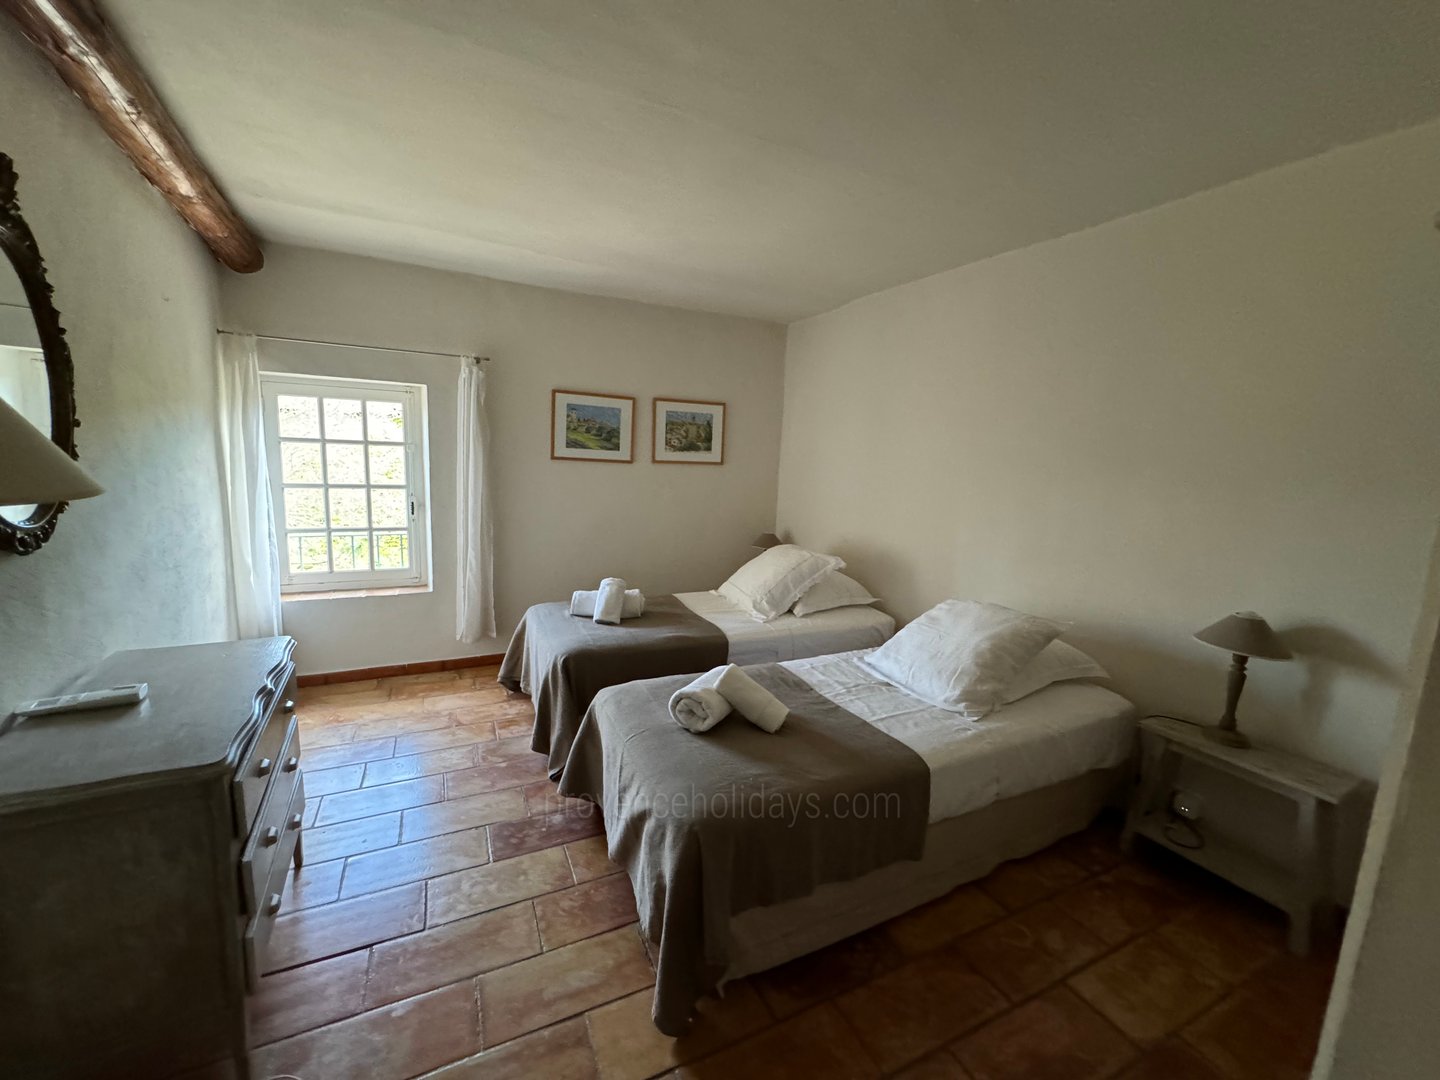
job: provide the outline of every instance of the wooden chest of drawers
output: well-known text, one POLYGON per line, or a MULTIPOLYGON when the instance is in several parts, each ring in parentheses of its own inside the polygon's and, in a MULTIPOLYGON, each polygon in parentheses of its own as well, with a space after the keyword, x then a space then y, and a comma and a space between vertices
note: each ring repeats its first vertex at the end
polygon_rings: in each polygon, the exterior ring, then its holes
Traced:
POLYGON ((0 738, 0 1077, 89 1077, 248 1076, 244 1004, 263 967, 289 864, 301 862, 304 789, 299 736, 293 712, 293 640, 280 638, 118 653, 59 693, 144 681, 150 696, 140 705, 14 722, 0 738))

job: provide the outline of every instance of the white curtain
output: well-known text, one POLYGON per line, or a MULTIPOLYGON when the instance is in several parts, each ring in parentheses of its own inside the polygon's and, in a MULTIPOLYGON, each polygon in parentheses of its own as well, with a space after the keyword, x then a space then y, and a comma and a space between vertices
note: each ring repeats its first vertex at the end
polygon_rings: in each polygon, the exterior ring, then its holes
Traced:
POLYGON ((485 404, 487 375, 483 367, 472 355, 461 357, 458 398, 457 512, 457 640, 470 643, 495 636, 493 577, 493 520, 487 473, 489 454, 489 427, 485 404))
POLYGON ((264 435, 257 341, 254 335, 217 334, 220 439, 223 464, 224 501, 229 537, 232 588, 240 638, 270 637, 281 633, 280 574, 264 435))

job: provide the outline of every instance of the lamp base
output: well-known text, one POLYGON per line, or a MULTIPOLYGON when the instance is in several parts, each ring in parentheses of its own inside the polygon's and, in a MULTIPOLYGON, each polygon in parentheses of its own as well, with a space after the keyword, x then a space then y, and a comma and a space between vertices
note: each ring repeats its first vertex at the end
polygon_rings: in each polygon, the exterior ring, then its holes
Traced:
POLYGON ((1213 726, 1208 726, 1203 729, 1205 737, 1211 740, 1233 748, 1248 748, 1252 745, 1248 737, 1236 729, 1213 726))

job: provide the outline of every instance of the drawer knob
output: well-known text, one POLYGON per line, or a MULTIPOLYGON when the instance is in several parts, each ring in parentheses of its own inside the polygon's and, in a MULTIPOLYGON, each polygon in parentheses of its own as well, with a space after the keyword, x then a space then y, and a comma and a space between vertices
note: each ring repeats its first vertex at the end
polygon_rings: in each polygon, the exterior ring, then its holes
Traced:
POLYGON ((282 902, 282 896, 278 893, 271 893, 268 898, 265 907, 265 914, 268 916, 274 916, 279 912, 282 902))
POLYGON ((299 765, 299 760, 298 756, 293 756, 288 759, 283 767, 283 771, 288 772, 295 772, 299 765))
POLYGON ((263 835, 263 845, 270 846, 278 842, 279 836, 279 831, 276 827, 272 826, 266 829, 263 835))
POLYGON ((291 816, 288 825, 289 830, 297 830, 301 827, 302 821, 302 815, 298 813, 291 816))
POLYGON ((283 704, 282 707, 283 712, 287 713, 294 713, 297 704, 292 700, 286 699, 283 704))
POLYGON ((267 757, 261 759, 256 768, 256 776, 261 777, 269 775, 273 768, 273 760, 267 757))

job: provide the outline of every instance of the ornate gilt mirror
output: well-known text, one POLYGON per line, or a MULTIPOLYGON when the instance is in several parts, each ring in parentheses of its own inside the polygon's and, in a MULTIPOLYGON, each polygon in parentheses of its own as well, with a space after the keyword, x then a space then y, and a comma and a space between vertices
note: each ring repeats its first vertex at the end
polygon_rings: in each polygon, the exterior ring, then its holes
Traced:
MULTIPOLYGON (((17 177, 11 158, 0 152, 0 245, 7 258, 0 261, 0 397, 74 459, 76 419, 72 360, 46 276, 44 263, 31 232, 21 215, 16 193, 17 177)), ((28 555, 49 540, 67 503, 0 506, 0 550, 28 555)))

